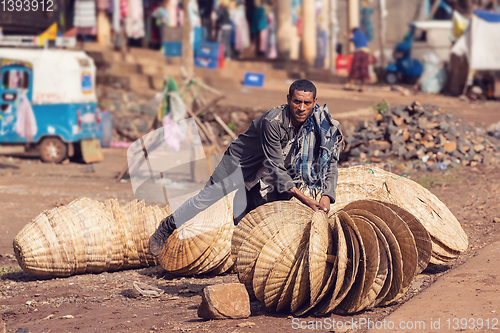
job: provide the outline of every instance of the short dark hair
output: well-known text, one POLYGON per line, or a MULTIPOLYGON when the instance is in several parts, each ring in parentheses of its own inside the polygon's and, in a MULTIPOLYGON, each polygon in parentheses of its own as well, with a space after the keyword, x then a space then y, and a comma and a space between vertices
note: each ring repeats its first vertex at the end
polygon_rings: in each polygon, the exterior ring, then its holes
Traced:
POLYGON ((316 98, 317 91, 316 87, 311 81, 304 79, 299 79, 294 82, 290 85, 289 92, 290 97, 293 96, 293 93, 295 90, 300 91, 309 92, 313 92, 313 98, 316 98))

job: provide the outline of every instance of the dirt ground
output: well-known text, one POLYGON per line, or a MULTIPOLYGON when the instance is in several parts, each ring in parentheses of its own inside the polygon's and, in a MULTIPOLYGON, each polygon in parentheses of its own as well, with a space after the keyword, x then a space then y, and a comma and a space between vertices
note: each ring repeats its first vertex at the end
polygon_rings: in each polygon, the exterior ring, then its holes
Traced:
MULTIPOLYGON (((268 312, 259 302, 252 302, 252 316, 243 320, 205 321, 197 317, 197 308, 201 301, 201 290, 208 285, 237 281, 237 275, 231 274, 215 277, 178 277, 168 274, 158 266, 134 270, 74 276, 66 278, 42 278, 20 271, 12 247, 12 240, 25 224, 41 212, 84 196, 100 200, 113 197, 126 204, 134 198, 130 182, 118 182, 114 179, 126 164, 126 149, 108 148, 104 150, 105 161, 91 166, 77 163, 54 165, 41 163, 35 155, 0 153, 0 314, 6 332, 204 332, 294 332, 291 315, 268 312), (166 292, 158 298, 134 298, 131 293, 133 280, 160 287, 166 292)), ((330 315, 332 319, 349 320, 363 317, 373 320, 381 320, 395 311, 410 299, 418 295, 481 251, 483 247, 500 241, 500 219, 500 192, 500 165, 455 168, 442 171, 415 171, 400 161, 393 161, 396 174, 405 174, 428 188, 449 207, 461 223, 469 238, 470 248, 460 258, 446 266, 436 266, 425 271, 417 277, 412 287, 404 297, 391 305, 349 316, 330 315)), ((378 86, 372 87, 362 94, 342 91, 339 85, 318 84, 321 103, 328 102, 333 115, 342 122, 356 121, 373 117, 369 107, 382 99, 389 100, 393 105, 410 103, 417 98, 420 102, 441 105, 473 123, 481 122, 485 125, 500 121, 500 102, 462 102, 455 98, 429 95, 405 96, 378 86)), ((280 82, 263 90, 243 88, 224 88, 228 97, 223 103, 269 108, 283 101, 285 97, 282 87, 287 83, 280 82), (261 105, 265 99, 269 104, 261 105)), ((454 298, 443 295, 442 305, 451 310, 454 305, 454 298)), ((471 277, 462 277, 465 283, 479 283, 471 277)), ((422 309, 414 308, 416 315, 422 309)), ((3 329, 0 319, 0 333, 3 329)))

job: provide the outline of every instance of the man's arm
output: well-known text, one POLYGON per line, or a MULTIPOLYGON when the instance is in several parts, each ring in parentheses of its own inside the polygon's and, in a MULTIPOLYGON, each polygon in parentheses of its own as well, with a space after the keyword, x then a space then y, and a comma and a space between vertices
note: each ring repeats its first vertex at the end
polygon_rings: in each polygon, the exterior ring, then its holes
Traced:
MULTIPOLYGON (((292 179, 284 166, 284 160, 281 145, 281 140, 279 128, 279 123, 264 119, 262 120, 261 135, 262 146, 266 159, 265 164, 270 170, 276 186, 276 190, 280 193, 289 192, 303 203, 316 211, 321 208, 320 203, 317 201, 308 197, 298 190, 295 186, 292 179)), ((329 204, 323 206, 328 206, 329 210, 329 204)))

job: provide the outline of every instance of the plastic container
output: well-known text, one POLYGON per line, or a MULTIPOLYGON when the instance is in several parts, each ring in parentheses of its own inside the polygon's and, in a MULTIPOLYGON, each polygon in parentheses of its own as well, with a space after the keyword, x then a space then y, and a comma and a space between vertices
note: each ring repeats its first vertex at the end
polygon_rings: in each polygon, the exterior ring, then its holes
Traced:
POLYGON ((165 41, 164 43, 163 41, 164 56, 167 57, 181 57, 182 55, 182 42, 180 41, 165 41))
POLYGON ((247 86, 258 87, 263 87, 265 75, 261 73, 254 73, 248 72, 246 73, 245 74, 243 84, 247 86))
POLYGON ((223 44, 211 42, 202 41, 200 42, 199 42, 195 50, 195 57, 210 58, 219 58, 223 50, 223 44))
POLYGON ((338 75, 344 76, 348 76, 349 74, 352 63, 353 57, 352 55, 338 55, 336 59, 336 70, 338 75))

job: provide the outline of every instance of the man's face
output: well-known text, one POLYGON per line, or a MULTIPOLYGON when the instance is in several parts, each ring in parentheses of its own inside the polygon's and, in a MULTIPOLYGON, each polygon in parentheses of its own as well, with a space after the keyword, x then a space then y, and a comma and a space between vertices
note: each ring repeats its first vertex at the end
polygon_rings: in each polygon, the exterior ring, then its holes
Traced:
POLYGON ((292 123, 295 127, 302 125, 311 113, 313 109, 316 104, 317 98, 312 97, 314 96, 313 92, 306 92, 302 91, 294 90, 292 96, 287 95, 288 106, 289 105, 292 118, 292 123))

